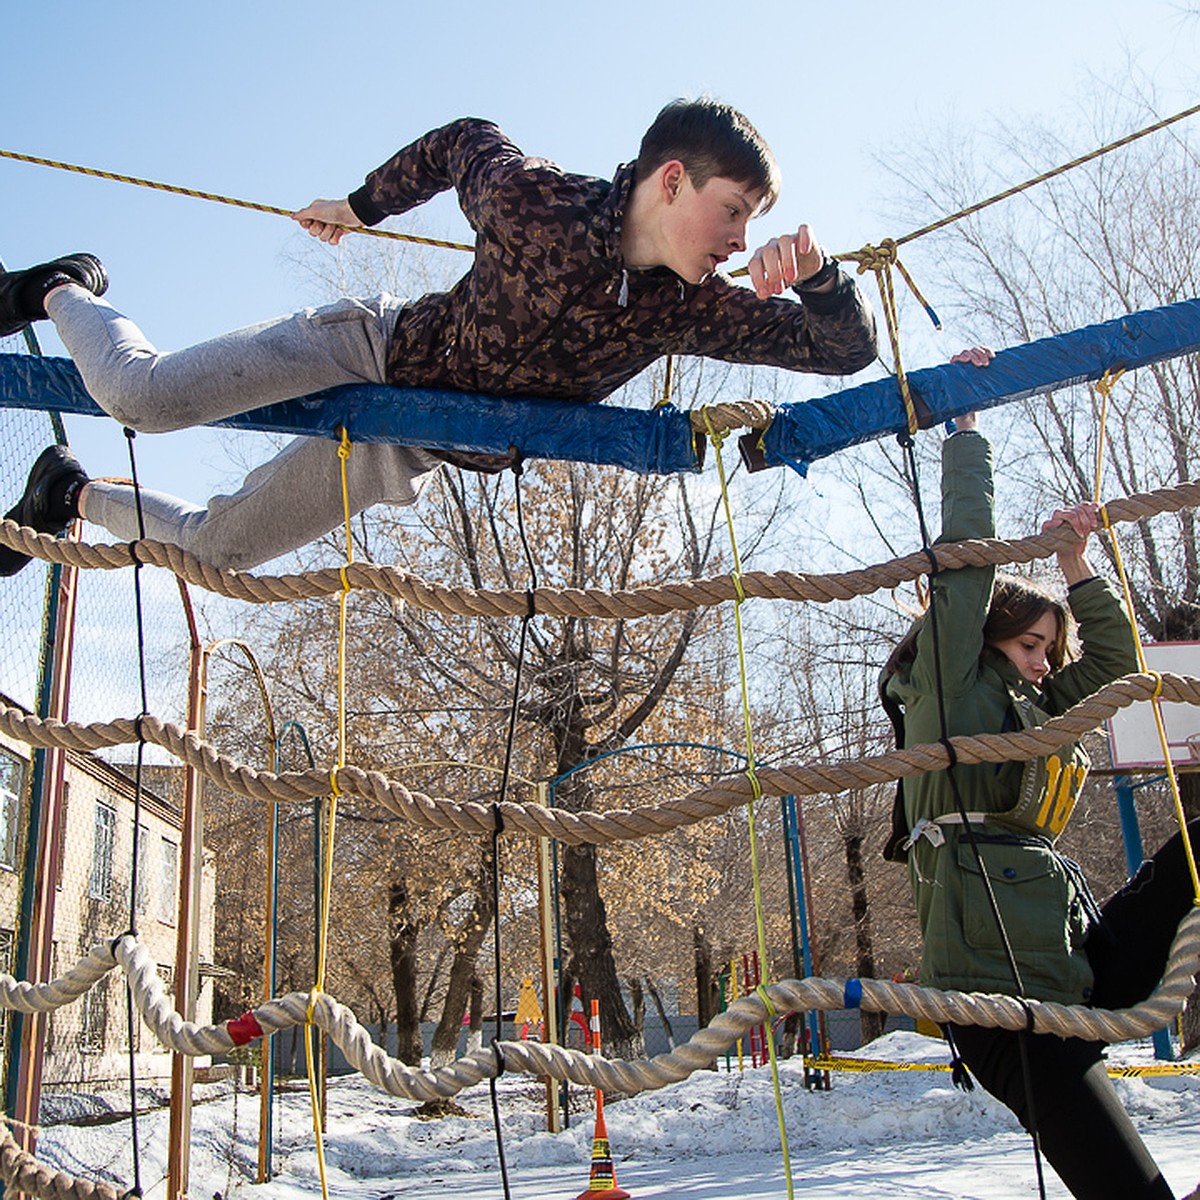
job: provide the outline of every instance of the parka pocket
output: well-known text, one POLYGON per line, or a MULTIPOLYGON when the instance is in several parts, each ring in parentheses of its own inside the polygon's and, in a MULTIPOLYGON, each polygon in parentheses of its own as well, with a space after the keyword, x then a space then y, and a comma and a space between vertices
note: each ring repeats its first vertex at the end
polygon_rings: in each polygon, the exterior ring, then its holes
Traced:
MULTIPOLYGON (((1042 841, 1012 837, 994 838, 976 835, 976 840, 1009 942, 1014 951, 1062 949, 1071 945, 1072 886, 1052 849, 1042 841)), ((964 838, 959 840, 956 849, 962 887, 962 916, 964 940, 971 948, 996 951, 1003 943, 979 871, 974 850, 964 838)))

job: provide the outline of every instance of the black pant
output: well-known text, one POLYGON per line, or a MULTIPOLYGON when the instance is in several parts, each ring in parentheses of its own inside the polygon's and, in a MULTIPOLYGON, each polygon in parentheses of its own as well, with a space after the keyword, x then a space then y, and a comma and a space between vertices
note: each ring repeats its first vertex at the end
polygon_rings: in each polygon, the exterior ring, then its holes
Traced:
MULTIPOLYGON (((956 1025, 952 1029, 962 1057, 982 1085, 1012 1110, 1026 1129, 1030 1129, 1025 1081, 1021 1061, 1020 1038, 1026 1039, 1031 1094, 1043 1154, 1077 1200, 1171 1200, 1173 1195, 1119 1101, 1102 1062, 1103 1044, 1045 1034, 1033 1035, 985 1027, 956 1025)), ((1193 904, 1193 887, 1180 834, 1173 836, 1102 909, 1102 920, 1090 933, 1085 947, 1096 977, 1090 1004, 1098 1008, 1126 1008, 1143 1001, 1159 983, 1178 924, 1193 904)), ((1200 820, 1188 825, 1192 846, 1200 855, 1200 820)))

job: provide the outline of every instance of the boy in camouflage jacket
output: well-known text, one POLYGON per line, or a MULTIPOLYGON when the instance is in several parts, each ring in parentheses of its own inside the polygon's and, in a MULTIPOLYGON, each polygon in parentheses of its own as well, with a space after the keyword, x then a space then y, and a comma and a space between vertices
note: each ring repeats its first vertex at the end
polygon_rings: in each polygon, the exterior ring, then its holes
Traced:
MULTIPOLYGON (((183 428, 340 384, 381 383, 599 401, 667 352, 837 375, 860 371, 876 357, 873 317, 854 283, 825 255, 808 226, 764 244, 750 260, 751 289, 735 285, 718 270, 730 255, 746 250, 746 223, 771 207, 779 188, 778 170, 768 147, 744 117, 726 105, 704 100, 669 104, 646 133, 636 162, 620 167, 611 181, 567 173, 549 161, 526 156, 491 122, 466 118, 431 132, 393 156, 345 200, 318 200, 293 215, 311 234, 335 245, 348 228, 378 223, 453 187, 476 235, 474 264, 451 290, 405 303, 389 296, 343 302, 255 326, 177 353, 160 354, 136 326, 97 298, 108 285, 102 265, 90 255, 75 255, 0 278, 0 334, 48 314, 97 402, 125 425, 147 432, 183 428)), ((299 439, 248 477, 241 491, 200 508, 152 492, 143 498, 147 536, 181 545, 217 565, 247 569, 334 529, 343 515, 336 447, 323 439, 299 439)), ((53 533, 81 514, 124 539, 139 536, 132 491, 119 483, 91 482, 67 452, 52 447, 39 460, 12 518, 53 533)), ((366 444, 356 447, 350 481, 354 512, 374 503, 411 504, 442 460, 491 471, 507 465, 503 456, 441 454, 410 447, 366 444)), ((0 547, 0 574, 11 574, 28 560, 0 547)))

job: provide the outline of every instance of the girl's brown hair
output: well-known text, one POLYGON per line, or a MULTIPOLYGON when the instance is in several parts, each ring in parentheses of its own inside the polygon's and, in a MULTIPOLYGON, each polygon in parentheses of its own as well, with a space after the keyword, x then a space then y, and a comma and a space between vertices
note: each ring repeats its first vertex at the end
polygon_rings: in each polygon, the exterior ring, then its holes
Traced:
MULTIPOLYGON (((1055 614, 1056 634, 1047 651, 1047 658, 1052 672, 1058 671, 1069 660, 1068 639, 1069 622, 1066 608, 1056 597, 1043 587, 1026 578, 997 573, 983 632, 985 646, 1020 635, 1032 627, 1048 612, 1055 614)), ((890 676, 911 665, 915 659, 918 634, 928 616, 927 612, 915 622, 893 650, 884 668, 885 675, 890 676)))

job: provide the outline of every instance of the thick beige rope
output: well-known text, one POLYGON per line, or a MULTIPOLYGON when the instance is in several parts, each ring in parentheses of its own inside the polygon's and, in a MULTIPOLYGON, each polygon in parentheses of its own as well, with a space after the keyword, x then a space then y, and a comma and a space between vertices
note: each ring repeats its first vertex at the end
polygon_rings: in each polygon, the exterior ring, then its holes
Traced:
MULTIPOLYGON (((425 1101, 444 1099, 508 1069, 628 1094, 659 1088, 706 1068, 737 1039, 775 1014, 815 1009, 830 1011, 846 1008, 846 980, 811 978, 784 980, 739 999, 684 1044, 671 1052, 641 1060, 608 1060, 555 1045, 528 1041, 503 1041, 430 1072, 409 1066, 379 1048, 349 1009, 322 992, 314 1004, 310 993, 294 992, 263 1004, 252 1014, 265 1035, 308 1022, 312 1004, 312 1019, 341 1049, 349 1062, 370 1082, 394 1095, 425 1101)), ((857 980, 862 1009, 905 1014, 934 1021, 1022 1029, 1031 1021, 1035 1032, 1113 1042, 1141 1037, 1169 1023, 1183 1007, 1200 966, 1200 909, 1192 908, 1178 927, 1164 975, 1154 994, 1132 1009, 1102 1010, 994 995, 954 992, 868 979, 857 980)), ((128 977, 136 1008, 161 1044, 189 1056, 229 1052, 235 1044, 226 1024, 202 1026, 186 1021, 174 1010, 150 953, 128 933, 110 943, 102 943, 66 975, 47 984, 31 985, 0 975, 0 1007, 43 1012, 68 1002, 118 964, 128 977)), ((20 1149, 7 1128, 0 1134, 0 1176, 6 1187, 46 1200, 122 1200, 126 1193, 107 1183, 97 1183, 56 1171, 20 1149)))
POLYGON ((4 1182, 6 1195, 24 1194, 44 1200, 124 1200, 128 1191, 103 1182, 94 1182, 51 1168, 20 1148, 8 1129, 4 1128, 0 1136, 0 1180, 4 1182))
MULTIPOLYGON (((570 844, 599 844, 660 834, 717 816, 750 802, 753 784, 743 774, 684 796, 631 810, 573 812, 532 803, 506 802, 499 806, 505 834, 552 837, 570 844)), ((1043 756, 1095 729, 1120 709, 1158 694, 1161 700, 1200 706, 1200 679, 1169 674, 1134 674, 1113 682, 1045 725, 1013 733, 961 736, 951 739, 960 763, 1019 761, 1043 756)), ((221 788, 251 799, 283 802, 308 800, 329 793, 329 773, 322 769, 276 774, 240 764, 181 727, 147 714, 140 723, 145 741, 164 748, 221 788)), ((926 744, 862 759, 757 768, 757 779, 765 795, 835 794, 947 767, 949 759, 945 745, 926 744)), ((477 835, 493 832, 497 806, 435 798, 412 790, 380 773, 346 765, 337 770, 338 790, 373 802, 420 827, 477 835)), ((29 745, 89 752, 139 741, 138 724, 130 718, 106 723, 78 724, 38 718, 0 703, 0 731, 29 745)))
MULTIPOLYGON (((135 552, 139 561, 169 569, 184 581, 231 598, 260 603, 336 595, 343 587, 342 568, 328 568, 298 575, 264 576, 215 568, 177 547, 148 539, 131 544, 91 544, 59 540, 4 520, 0 522, 0 543, 46 561, 93 569, 113 569, 129 566, 135 552)), ((687 611, 734 601, 737 591, 730 576, 613 592, 598 589, 538 588, 533 595, 537 614, 564 617, 627 618, 687 611)), ((529 610, 529 593, 513 589, 492 590, 436 586, 393 568, 367 563, 354 563, 345 568, 350 587, 377 591, 421 609, 466 616, 525 616, 529 610)), ((815 574, 749 572, 740 576, 745 595, 750 598, 826 602, 889 589, 928 573, 931 563, 922 551, 876 566, 841 573, 815 574)), ((935 546, 939 569, 996 564, 1025 563, 1050 555, 1070 542, 1066 527, 1018 540, 988 539, 935 546)), ((1110 523, 1131 522, 1162 513, 1200 506, 1200 482, 1195 481, 1111 501, 1106 507, 1110 523)))
MULTIPOLYGON (((1022 1029, 1031 1017, 1035 1032, 1113 1042, 1141 1037, 1168 1024, 1183 1007, 1200 964, 1200 907, 1189 910, 1176 932, 1162 980, 1151 996, 1131 1009, 1104 1010, 996 995, 963 993, 870 979, 856 980, 864 1010, 908 1014, 935 1021, 1022 1029)), ((748 1030, 768 1019, 767 1004, 754 992, 738 1000, 680 1048, 648 1059, 611 1061, 544 1043, 501 1042, 506 1067, 630 1094, 667 1085, 707 1066, 748 1030)), ((344 1052, 349 1062, 372 1082, 394 1094, 422 1100, 444 1099, 497 1073, 497 1061, 489 1049, 432 1071, 417 1070, 387 1056, 345 1006, 322 992, 312 1016, 344 1052)), ((152 956, 131 934, 95 949, 86 961, 106 959, 111 967, 119 964, 128 978, 136 1008, 162 1045, 189 1056, 228 1052, 235 1044, 226 1023, 204 1026, 182 1020, 166 993, 152 956)), ((787 979, 766 987, 767 998, 777 1014, 818 1008, 827 1012, 846 1008, 846 979, 787 979)), ((294 991, 258 1006, 252 1016, 265 1035, 307 1022, 312 995, 294 991)))
POLYGON ((744 401, 720 402, 690 410, 689 415, 692 429, 699 434, 707 434, 711 431, 720 434, 739 428, 765 430, 774 420, 775 408, 768 402, 748 399, 744 401))

